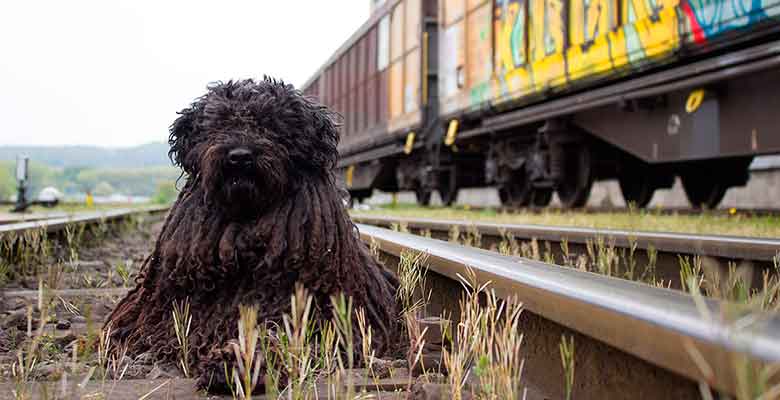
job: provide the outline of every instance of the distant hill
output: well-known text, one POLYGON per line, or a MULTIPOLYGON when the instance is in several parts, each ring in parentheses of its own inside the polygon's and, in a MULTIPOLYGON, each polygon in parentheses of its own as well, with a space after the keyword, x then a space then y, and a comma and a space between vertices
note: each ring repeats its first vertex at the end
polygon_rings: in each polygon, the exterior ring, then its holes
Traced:
POLYGON ((18 154, 27 154, 31 160, 53 167, 82 167, 105 168, 132 168, 156 166, 172 166, 167 154, 169 147, 167 143, 157 142, 133 147, 119 148, 108 148, 93 146, 0 146, 0 161, 14 161, 18 154))

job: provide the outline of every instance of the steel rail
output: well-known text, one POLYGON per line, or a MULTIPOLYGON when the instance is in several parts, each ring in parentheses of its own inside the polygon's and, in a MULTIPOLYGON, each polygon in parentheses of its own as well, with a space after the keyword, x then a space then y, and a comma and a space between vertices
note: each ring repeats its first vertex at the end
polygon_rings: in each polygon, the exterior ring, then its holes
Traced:
MULTIPOLYGON (((493 252, 362 224, 357 226, 363 241, 375 241, 383 252, 399 257, 402 251, 427 252, 430 270, 456 281, 468 266, 475 272, 479 282, 491 282, 498 295, 504 298, 515 295, 531 313, 555 322, 662 368, 696 381, 705 381, 720 390, 735 394, 737 386, 734 369, 734 357, 740 355, 759 365, 780 362, 780 317, 763 315, 752 324, 738 328, 734 324, 703 316, 692 297, 679 292, 520 258, 501 255, 493 252), (712 370, 713 376, 705 376, 689 353, 690 345, 695 347, 712 370)), ((726 304, 710 299, 701 299, 708 315, 718 315, 726 304)))
POLYGON ((494 206, 484 206, 478 205, 465 204, 461 205, 454 205, 450 207, 457 210, 476 211, 490 210, 496 212, 513 213, 542 214, 550 212, 567 213, 600 214, 598 213, 621 213, 625 214, 633 212, 638 213, 644 213, 648 215, 671 216, 699 216, 704 215, 720 217, 737 217, 741 216, 760 217, 780 217, 780 209, 774 208, 741 208, 733 207, 710 209, 697 209, 689 207, 649 207, 643 210, 633 210, 629 207, 613 206, 588 206, 580 208, 572 209, 565 208, 555 205, 548 206, 543 208, 523 207, 514 207, 502 205, 494 206))
POLYGON ((57 218, 62 218, 66 217, 71 214, 59 212, 55 213, 47 214, 19 215, 4 215, 0 216, 0 225, 3 225, 17 223, 28 222, 45 220, 57 218))
POLYGON ((76 223, 97 223, 101 221, 111 221, 123 218, 131 215, 147 213, 152 214, 168 212, 169 207, 165 206, 154 206, 150 207, 113 209, 111 210, 79 213, 65 217, 61 217, 25 222, 13 223, 0 225, 0 238, 3 234, 12 233, 22 233, 26 231, 35 230, 45 228, 48 233, 54 233, 64 229, 68 225, 76 223))
POLYGON ((402 223, 412 229, 427 229, 433 231, 448 231, 453 227, 458 227, 461 232, 475 228, 484 235, 499 236, 503 233, 512 235, 518 239, 532 239, 559 242, 565 239, 572 243, 584 244, 595 238, 602 237, 620 247, 629 247, 634 241, 639 249, 647 249, 651 246, 660 252, 718 257, 741 260, 770 261, 780 252, 780 240, 776 239, 732 236, 687 234, 662 232, 636 231, 527 224, 509 224, 473 221, 375 216, 355 214, 351 217, 355 222, 372 225, 389 226, 394 223, 402 223))

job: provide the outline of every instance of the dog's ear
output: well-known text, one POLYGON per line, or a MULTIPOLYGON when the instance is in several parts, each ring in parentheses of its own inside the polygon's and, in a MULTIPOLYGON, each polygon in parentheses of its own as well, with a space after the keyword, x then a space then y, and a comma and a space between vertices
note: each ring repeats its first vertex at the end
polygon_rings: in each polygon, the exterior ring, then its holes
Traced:
POLYGON ((315 100, 306 99, 311 113, 313 122, 312 126, 315 131, 313 134, 320 139, 321 143, 319 145, 320 151, 313 153, 320 159, 315 160, 327 169, 332 169, 336 165, 338 158, 338 152, 337 148, 339 140, 338 123, 340 116, 315 100))
POLYGON ((177 166, 181 168, 189 175, 195 175, 197 166, 194 162, 188 162, 188 152, 192 147, 197 131, 196 124, 202 108, 196 101, 191 107, 178 112, 179 116, 170 127, 170 133, 168 142, 170 147, 168 154, 172 162, 177 166))

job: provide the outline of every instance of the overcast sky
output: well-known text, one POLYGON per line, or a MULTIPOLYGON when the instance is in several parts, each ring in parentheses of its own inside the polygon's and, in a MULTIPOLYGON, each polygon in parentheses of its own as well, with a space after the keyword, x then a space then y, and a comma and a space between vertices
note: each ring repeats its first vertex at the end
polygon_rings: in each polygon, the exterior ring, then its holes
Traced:
POLYGON ((0 5, 0 145, 31 145, 90 144, 104 146, 125 146, 166 140, 168 127, 175 117, 175 113, 203 93, 208 82, 269 74, 300 86, 368 17, 369 0, 301 1, 279 0, 227 1, 115 0, 76 1, 46 0, 2 1, 0 5))

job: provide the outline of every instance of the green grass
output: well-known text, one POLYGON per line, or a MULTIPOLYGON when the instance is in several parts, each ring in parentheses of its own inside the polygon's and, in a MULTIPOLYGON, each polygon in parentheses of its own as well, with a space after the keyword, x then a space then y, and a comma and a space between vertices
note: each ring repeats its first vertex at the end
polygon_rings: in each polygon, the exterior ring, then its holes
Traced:
POLYGON ((419 207, 413 204, 401 204, 393 206, 389 205, 366 211, 351 211, 352 216, 378 216, 447 219, 489 222, 562 226, 570 226, 605 229, 618 229, 636 231, 657 231, 720 235, 728 235, 775 238, 780 236, 780 216, 753 216, 741 214, 728 215, 717 213, 705 213, 694 215, 663 214, 656 210, 643 210, 614 212, 586 213, 575 211, 552 210, 537 212, 522 211, 511 212, 488 209, 470 210, 465 208, 419 207))

